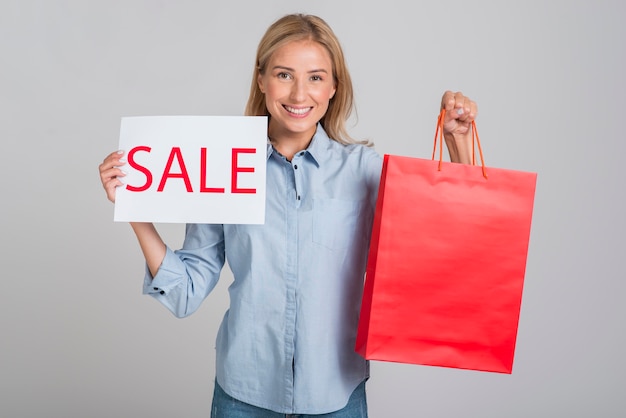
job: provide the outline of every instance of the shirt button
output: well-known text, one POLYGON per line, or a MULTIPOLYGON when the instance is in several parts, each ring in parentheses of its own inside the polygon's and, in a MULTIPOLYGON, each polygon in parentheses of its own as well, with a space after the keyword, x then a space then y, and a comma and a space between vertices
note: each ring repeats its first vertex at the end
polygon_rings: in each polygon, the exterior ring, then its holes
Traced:
POLYGON ((296 165, 294 165, 294 169, 297 169, 299 167, 296 165))
POLYGON ((155 290, 155 291, 160 289, 158 287, 154 287, 153 290, 155 290))
POLYGON ((162 289, 159 293, 162 295, 166 294, 165 293, 162 289))
POLYGON ((297 199, 298 200, 300 200, 300 196, 298 194, 297 199))

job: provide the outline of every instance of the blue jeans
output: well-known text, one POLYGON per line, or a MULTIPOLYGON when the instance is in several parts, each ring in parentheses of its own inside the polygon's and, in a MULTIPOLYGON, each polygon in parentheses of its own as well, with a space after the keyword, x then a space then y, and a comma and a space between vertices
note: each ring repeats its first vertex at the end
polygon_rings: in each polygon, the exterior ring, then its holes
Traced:
POLYGON ((341 410, 325 414, 317 415, 295 414, 282 414, 247 404, 237 400, 225 393, 216 381, 211 412, 211 418, 309 418, 367 418, 367 407, 364 381, 355 389, 350 398, 347 405, 341 410))

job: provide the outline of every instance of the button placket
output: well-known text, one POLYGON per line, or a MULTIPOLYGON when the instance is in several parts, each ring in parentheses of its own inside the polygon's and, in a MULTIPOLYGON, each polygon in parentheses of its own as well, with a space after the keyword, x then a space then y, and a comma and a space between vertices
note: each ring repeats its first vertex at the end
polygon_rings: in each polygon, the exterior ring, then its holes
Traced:
POLYGON ((301 165, 298 165, 298 162, 301 158, 303 154, 301 151, 300 153, 296 154, 292 160, 292 166, 295 183, 295 187, 296 195, 295 193, 296 203, 296 207, 299 208, 301 204, 302 191, 301 188, 301 171, 302 169, 301 165))

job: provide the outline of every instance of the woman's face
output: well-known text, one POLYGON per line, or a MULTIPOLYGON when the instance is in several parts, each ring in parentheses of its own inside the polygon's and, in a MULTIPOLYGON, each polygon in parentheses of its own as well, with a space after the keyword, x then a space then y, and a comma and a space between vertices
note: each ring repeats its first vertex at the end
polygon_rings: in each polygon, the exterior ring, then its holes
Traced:
POLYGON ((264 74, 258 77, 259 88, 265 95, 266 106, 270 114, 269 134, 272 139, 285 137, 310 139, 315 132, 317 122, 323 117, 336 90, 331 58, 327 50, 321 44, 308 40, 291 42, 277 49, 270 58, 264 74))

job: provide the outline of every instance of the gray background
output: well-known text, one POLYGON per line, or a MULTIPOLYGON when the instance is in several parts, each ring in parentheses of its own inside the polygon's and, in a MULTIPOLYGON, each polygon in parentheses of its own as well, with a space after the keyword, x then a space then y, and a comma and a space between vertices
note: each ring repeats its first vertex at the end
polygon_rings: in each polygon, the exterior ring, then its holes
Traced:
MULTIPOLYGON (((214 377, 214 337, 227 303, 229 272, 195 315, 179 321, 152 299, 141 295, 143 262, 129 225, 113 223, 113 205, 106 201, 96 167, 117 146, 120 117, 134 115, 241 115, 247 96, 257 42, 268 25, 287 12, 317 13, 332 25, 343 44, 355 83, 358 115, 350 126, 354 136, 374 139, 378 152, 429 157, 439 99, 445 89, 461 90, 479 103, 478 125, 488 165, 537 172, 539 176, 514 371, 506 375, 411 365, 374 362, 368 388, 371 417, 617 417, 626 415, 625 249, 624 158, 624 110, 626 106, 626 5, 618 1, 487 2, 483 1, 410 2, 314 1, 9 1, 0 1, 0 135, 3 151, 2 166, 0 318, 0 417, 207 417, 214 377)), ((179 247, 183 237, 182 225, 159 226, 170 246, 179 247)))

